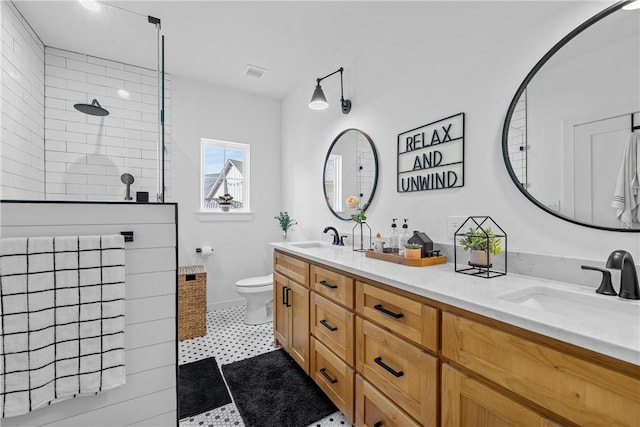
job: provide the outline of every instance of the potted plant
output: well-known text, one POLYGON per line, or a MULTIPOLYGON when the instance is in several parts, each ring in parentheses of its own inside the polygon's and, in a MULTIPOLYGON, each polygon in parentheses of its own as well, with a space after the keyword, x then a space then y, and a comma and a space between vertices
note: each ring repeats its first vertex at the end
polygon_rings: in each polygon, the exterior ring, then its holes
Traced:
POLYGON ((470 250, 470 263, 473 265, 482 266, 486 267, 490 265, 490 254, 497 255, 501 252, 501 239, 495 235, 490 227, 471 227, 465 235, 459 240, 459 244, 463 249, 465 251, 470 250))
POLYGON ((297 225, 297 221, 289 216, 288 211, 278 213, 280 214, 274 217, 278 222, 282 231, 283 231, 283 236, 285 241, 287 240, 287 236, 288 230, 292 229, 293 226, 297 225))
POLYGON ((223 212, 228 212, 230 208, 232 205, 233 196, 231 196, 231 195, 227 193, 221 196, 218 196, 218 204, 223 212))
POLYGON ((406 258, 415 259, 420 259, 422 254, 422 245, 414 243, 406 243, 405 245, 404 243, 405 251, 405 256, 406 258))

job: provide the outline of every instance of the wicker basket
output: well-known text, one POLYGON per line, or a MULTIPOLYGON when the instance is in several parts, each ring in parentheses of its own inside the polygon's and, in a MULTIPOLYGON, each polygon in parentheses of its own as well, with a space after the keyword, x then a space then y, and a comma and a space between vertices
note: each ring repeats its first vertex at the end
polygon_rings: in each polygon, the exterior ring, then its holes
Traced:
POLYGON ((179 266, 178 287, 178 339, 181 340, 189 339, 206 335, 206 288, 207 276, 203 265, 179 266))

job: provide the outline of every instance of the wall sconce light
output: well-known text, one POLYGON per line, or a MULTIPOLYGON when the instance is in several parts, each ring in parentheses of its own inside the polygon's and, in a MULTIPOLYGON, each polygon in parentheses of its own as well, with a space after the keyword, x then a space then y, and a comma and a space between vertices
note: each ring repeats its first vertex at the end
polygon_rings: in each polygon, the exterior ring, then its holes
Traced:
POLYGON ((341 106, 343 114, 348 114, 351 109, 351 105, 352 105, 350 100, 345 100, 343 94, 343 80, 342 76, 343 72, 343 68, 341 66, 338 70, 323 77, 317 79, 317 84, 314 91, 311 99, 309 105, 310 108, 316 110, 322 110, 328 108, 328 103, 325 96, 320 84, 321 81, 335 74, 340 73, 341 87, 341 106))

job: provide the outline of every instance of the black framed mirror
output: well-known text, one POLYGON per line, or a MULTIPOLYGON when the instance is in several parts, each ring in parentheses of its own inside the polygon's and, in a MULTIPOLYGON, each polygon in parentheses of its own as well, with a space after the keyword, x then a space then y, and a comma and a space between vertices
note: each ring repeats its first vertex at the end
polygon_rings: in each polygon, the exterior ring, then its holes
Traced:
POLYGON ((587 20, 558 42, 529 72, 515 94, 507 112, 502 133, 502 151, 505 164, 511 178, 521 192, 535 205, 554 216, 573 223, 601 230, 632 232, 640 231, 640 209, 634 214, 614 202, 619 196, 619 173, 630 144, 640 129, 640 10, 627 10, 622 8, 633 1, 620 1, 587 20))
POLYGON ((351 220, 351 215, 356 213, 356 209, 347 206, 346 199, 350 196, 357 196, 360 201, 360 208, 366 211, 370 204, 376 191, 378 175, 378 158, 374 143, 368 134, 358 129, 349 128, 337 135, 328 150, 325 158, 323 170, 323 189, 325 200, 329 209, 334 216, 345 221, 351 220))

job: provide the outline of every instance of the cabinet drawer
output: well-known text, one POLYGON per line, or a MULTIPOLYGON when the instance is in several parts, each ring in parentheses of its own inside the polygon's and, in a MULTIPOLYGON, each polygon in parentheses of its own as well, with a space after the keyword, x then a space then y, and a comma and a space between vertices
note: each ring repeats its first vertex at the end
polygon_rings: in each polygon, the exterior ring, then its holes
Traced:
POLYGON ((311 373, 312 378, 349 420, 353 420, 354 406, 354 371, 342 360, 335 355, 325 346, 319 341, 312 337, 311 342, 311 373))
POLYGON ((275 251, 274 254, 274 269, 279 273, 305 286, 309 286, 309 265, 308 263, 296 258, 285 254, 281 252, 275 251))
POLYGON ((517 336, 471 320, 448 313, 443 313, 443 335, 442 352, 444 356, 469 369, 564 418, 579 425, 604 425, 637 426, 640 419, 640 376, 631 377, 545 346, 534 343, 523 337, 517 336))
POLYGON ((320 294, 333 301, 352 309, 354 308, 354 280, 342 274, 334 272, 312 264, 311 269, 311 286, 316 293, 320 294))
POLYGON ((356 417, 355 422, 355 427, 372 427, 376 426, 393 427, 419 427, 421 426, 368 382, 359 375, 356 375, 355 396, 356 417))
POLYGON ((354 314, 321 296, 311 293, 311 333, 322 342, 332 351, 350 365, 354 366, 354 314))
POLYGON ((356 298, 357 312, 366 317, 382 325, 398 334, 435 352, 438 347, 438 309, 431 307, 409 298, 376 287, 362 282, 356 282, 356 298))
POLYGON ((438 359, 426 353, 426 352, 366 320, 356 317, 356 335, 357 339, 356 358, 356 369, 370 382, 424 426, 435 426, 437 417, 438 359))

